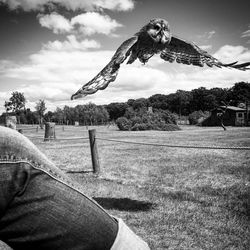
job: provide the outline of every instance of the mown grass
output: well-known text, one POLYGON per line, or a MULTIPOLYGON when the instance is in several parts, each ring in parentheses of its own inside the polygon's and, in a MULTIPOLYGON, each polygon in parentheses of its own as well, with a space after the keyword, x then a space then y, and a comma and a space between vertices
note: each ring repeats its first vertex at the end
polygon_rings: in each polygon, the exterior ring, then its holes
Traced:
MULTIPOLYGON (((133 230, 147 241, 152 249, 249 249, 250 243, 250 156, 249 151, 172 148, 118 143, 97 139, 101 170, 99 177, 87 172, 92 169, 88 140, 44 142, 40 139, 31 140, 62 169, 66 171, 71 171, 70 175, 84 186, 88 195, 92 197, 112 214, 124 219, 133 230)), ((168 132, 155 131, 127 132, 120 132, 114 127, 97 127, 97 137, 149 143, 206 146, 214 145, 219 146, 250 146, 250 128, 229 128, 225 131, 218 127, 214 128, 202 128, 189 126, 180 131, 168 132)), ((73 137, 89 137, 85 127, 64 127, 56 126, 56 134, 58 138, 73 137)), ((23 134, 35 136, 44 134, 42 130, 38 132, 25 130, 23 134)))

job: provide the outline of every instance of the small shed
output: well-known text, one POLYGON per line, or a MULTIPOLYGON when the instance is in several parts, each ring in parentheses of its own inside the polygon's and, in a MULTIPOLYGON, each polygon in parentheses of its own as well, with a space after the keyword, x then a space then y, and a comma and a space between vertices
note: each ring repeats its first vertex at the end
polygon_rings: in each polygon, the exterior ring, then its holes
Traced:
POLYGON ((207 119, 202 122, 202 126, 220 126, 221 124, 220 116, 223 115, 223 124, 226 126, 244 126, 246 123, 246 109, 233 106, 221 106, 211 110, 211 114, 207 119), (223 114, 224 112, 224 116, 223 114))

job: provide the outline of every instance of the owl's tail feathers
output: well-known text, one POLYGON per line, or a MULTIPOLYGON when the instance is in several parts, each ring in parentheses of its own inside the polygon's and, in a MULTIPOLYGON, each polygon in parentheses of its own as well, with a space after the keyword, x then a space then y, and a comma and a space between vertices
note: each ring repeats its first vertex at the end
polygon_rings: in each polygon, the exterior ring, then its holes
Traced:
POLYGON ((250 68, 248 67, 250 64, 250 62, 243 63, 241 64, 236 64, 238 63, 237 61, 229 64, 222 64, 222 66, 236 69, 245 71, 246 70, 250 70, 250 68))

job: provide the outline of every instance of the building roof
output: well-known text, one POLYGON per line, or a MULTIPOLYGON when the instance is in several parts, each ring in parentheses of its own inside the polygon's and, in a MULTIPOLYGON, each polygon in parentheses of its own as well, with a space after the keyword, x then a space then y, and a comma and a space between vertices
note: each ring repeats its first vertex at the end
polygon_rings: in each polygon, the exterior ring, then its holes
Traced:
MULTIPOLYGON (((227 106, 227 109, 235 111, 246 111, 246 109, 241 108, 234 106, 227 106)), ((220 108, 226 108, 226 106, 220 106, 220 108)))

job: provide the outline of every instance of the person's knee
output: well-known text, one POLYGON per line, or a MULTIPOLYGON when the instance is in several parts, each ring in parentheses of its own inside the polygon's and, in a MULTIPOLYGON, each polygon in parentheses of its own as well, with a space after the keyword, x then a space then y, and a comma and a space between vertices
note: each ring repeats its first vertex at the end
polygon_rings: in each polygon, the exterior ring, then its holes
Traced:
POLYGON ((53 165, 51 161, 48 160, 48 159, 29 139, 16 131, 15 130, 3 127, 0 126, 0 150, 1 154, 0 157, 5 159, 3 160, 8 160, 8 157, 13 157, 16 159, 24 159, 29 161, 30 162, 37 162, 41 164, 51 164, 53 165))
POLYGON ((3 250, 14 250, 12 248, 7 245, 7 244, 0 240, 0 249, 3 250))
POLYGON ((150 250, 150 249, 147 243, 144 241, 131 230, 121 219, 117 219, 118 221, 118 233, 116 237, 115 241, 111 249, 112 250, 132 250, 130 249, 137 250, 150 250))

